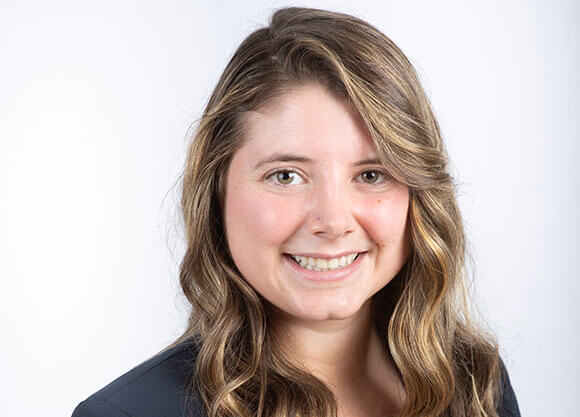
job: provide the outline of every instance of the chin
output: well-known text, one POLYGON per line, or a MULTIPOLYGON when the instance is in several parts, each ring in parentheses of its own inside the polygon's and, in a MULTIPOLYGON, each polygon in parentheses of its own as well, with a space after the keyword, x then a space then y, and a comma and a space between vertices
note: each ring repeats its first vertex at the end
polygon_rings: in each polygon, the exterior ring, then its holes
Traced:
POLYGON ((360 312, 362 305, 360 302, 355 304, 342 306, 330 305, 324 306, 319 304, 312 308, 301 306, 296 313, 292 314, 292 315, 303 320, 317 321, 336 320, 343 320, 351 318, 355 316, 360 312))

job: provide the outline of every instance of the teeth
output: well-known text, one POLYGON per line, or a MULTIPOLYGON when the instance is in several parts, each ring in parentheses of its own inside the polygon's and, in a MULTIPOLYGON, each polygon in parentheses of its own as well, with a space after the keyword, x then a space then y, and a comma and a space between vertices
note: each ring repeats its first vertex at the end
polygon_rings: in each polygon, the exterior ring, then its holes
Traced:
POLYGON ((310 270, 319 271, 323 271, 334 270, 351 264, 357 257, 359 253, 354 253, 352 254, 343 256, 335 258, 328 259, 322 258, 316 258, 293 255, 290 255, 295 261, 303 267, 310 270))

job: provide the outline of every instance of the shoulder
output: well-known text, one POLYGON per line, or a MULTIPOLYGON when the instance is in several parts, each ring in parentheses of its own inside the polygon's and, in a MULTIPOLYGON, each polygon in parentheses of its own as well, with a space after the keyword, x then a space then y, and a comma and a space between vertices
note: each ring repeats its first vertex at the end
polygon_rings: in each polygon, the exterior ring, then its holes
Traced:
POLYGON ((182 417, 186 414, 195 417, 201 417, 199 398, 190 395, 191 389, 189 385, 193 375, 197 353, 197 347, 193 342, 189 341, 180 344, 144 362, 118 378, 79 404, 73 413, 73 417, 144 417, 149 416, 182 417))
POLYGON ((504 363, 500 359, 500 399, 498 411, 499 417, 520 417, 520 412, 515 393, 512 387, 508 373, 504 363))

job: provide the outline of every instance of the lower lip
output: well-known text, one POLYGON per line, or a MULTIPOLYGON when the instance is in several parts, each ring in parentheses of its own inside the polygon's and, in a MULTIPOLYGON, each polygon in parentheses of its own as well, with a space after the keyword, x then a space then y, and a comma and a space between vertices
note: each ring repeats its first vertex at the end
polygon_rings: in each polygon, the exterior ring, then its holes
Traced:
POLYGON ((304 268, 296 263, 289 255, 285 254, 283 256, 286 262, 293 271, 301 277, 310 281, 323 282, 334 282, 342 280, 353 274, 360 266, 366 253, 359 253, 358 257, 350 265, 333 270, 325 271, 315 271, 304 268))

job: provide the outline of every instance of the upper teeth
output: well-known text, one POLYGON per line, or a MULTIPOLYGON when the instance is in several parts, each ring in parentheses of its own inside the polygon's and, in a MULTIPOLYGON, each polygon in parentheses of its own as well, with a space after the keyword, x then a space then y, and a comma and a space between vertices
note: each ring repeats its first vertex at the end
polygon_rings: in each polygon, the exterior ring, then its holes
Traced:
POLYGON ((358 255, 358 253, 354 253, 339 257, 327 259, 328 258, 317 258, 294 255, 289 255, 303 267, 310 270, 320 271, 324 271, 337 269, 351 264, 358 255))

